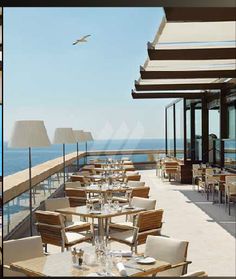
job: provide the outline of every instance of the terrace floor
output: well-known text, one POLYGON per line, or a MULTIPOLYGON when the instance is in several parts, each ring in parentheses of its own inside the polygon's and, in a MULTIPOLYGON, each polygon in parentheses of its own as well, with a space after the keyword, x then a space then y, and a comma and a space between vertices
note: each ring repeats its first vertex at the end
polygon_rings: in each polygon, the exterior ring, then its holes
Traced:
MULTIPOLYGON (((205 196, 192 189, 192 185, 185 185, 167 181, 163 181, 156 176, 155 170, 139 171, 143 175, 141 180, 146 182, 146 185, 150 186, 150 198, 157 199, 157 208, 164 208, 164 222, 162 231, 162 235, 189 241, 188 259, 193 262, 189 266, 188 271, 203 270, 207 272, 209 276, 236 276, 235 260, 236 256, 235 242, 236 220, 236 207, 232 205, 231 216, 228 215, 224 205, 213 204, 206 200, 205 196)), ((128 246, 113 242, 110 247, 114 248, 121 247, 129 250, 128 246)), ((50 246, 48 250, 52 253, 60 251, 60 248, 50 246)), ((138 246, 138 252, 144 252, 144 245, 138 246)), ((79 244, 80 248, 88 244, 79 244)))

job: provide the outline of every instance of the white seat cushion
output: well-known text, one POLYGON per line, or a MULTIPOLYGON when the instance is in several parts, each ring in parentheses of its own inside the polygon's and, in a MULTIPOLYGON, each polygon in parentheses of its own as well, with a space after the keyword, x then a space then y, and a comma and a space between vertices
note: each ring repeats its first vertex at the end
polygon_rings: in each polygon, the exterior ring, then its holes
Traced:
POLYGON ((203 275, 207 276, 205 272, 203 271, 197 271, 189 273, 188 273, 184 275, 180 276, 183 277, 202 277, 203 275))
POLYGON ((127 203, 128 201, 128 199, 124 197, 122 197, 114 196, 112 199, 112 201, 118 201, 122 203, 127 203))
POLYGON ((72 222, 66 222, 66 230, 79 228, 84 229, 82 228, 86 229, 90 229, 90 223, 81 221, 75 221, 77 222, 70 221, 72 222))
POLYGON ((65 235, 65 243, 68 244, 74 244, 72 243, 76 244, 78 241, 78 244, 81 240, 81 242, 87 238, 89 237, 87 237, 82 234, 81 234, 74 232, 66 232, 65 235))
POLYGON ((66 181, 65 186, 66 190, 68 188, 73 188, 74 189, 82 187, 80 181, 77 181, 73 182, 67 182, 66 181))
POLYGON ((115 228, 121 226, 133 227, 133 222, 119 222, 115 223, 111 223, 109 226, 112 228, 115 228))
POLYGON ((123 230, 125 231, 117 232, 112 232, 111 230, 110 237, 110 238, 116 240, 120 240, 130 244, 133 244, 134 242, 134 231, 132 230, 123 230))
MULTIPOLYGON (((187 259, 185 257, 188 245, 188 242, 171 238, 164 237, 158 236, 153 236, 149 235, 147 238, 145 250, 145 256, 148 256, 153 257, 157 259, 165 261, 171 264, 175 264, 183 262, 187 259), (155 247, 155 249, 152 248, 155 247)), ((180 268, 170 269, 166 271, 158 273, 157 276, 180 276, 182 272, 183 268, 179 267, 180 268)))
POLYGON ((133 206, 143 208, 147 210, 151 210, 155 209, 156 204, 156 200, 152 199, 137 197, 133 197, 131 203, 133 206))
POLYGON ((137 181, 128 181, 127 186, 135 188, 138 187, 144 187, 145 186, 145 182, 137 181))

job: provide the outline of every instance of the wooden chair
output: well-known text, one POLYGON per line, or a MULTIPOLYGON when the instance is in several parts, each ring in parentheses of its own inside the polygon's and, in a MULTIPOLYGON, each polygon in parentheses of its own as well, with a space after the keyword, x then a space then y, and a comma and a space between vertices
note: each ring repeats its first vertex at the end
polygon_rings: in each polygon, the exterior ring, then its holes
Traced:
POLYGON ((236 181, 236 177, 234 176, 226 176, 225 179, 225 203, 226 207, 228 204, 228 213, 230 216, 231 212, 230 203, 232 202, 236 202, 236 184, 232 184, 236 181))
MULTIPOLYGON (((71 215, 66 214, 65 217, 65 231, 69 231, 80 232, 84 231, 88 232, 91 231, 91 224, 88 222, 81 221, 77 220, 71 215)), ((55 211, 58 209, 62 208, 66 208, 70 207, 70 202, 68 197, 64 197, 62 198, 57 198, 49 199, 45 200, 45 210, 48 211, 55 211)))
POLYGON ((122 168, 126 171, 124 172, 131 171, 135 171, 135 168, 133 164, 126 164, 122 166, 124 167, 122 168))
POLYGON ((67 231, 65 230, 64 217, 62 214, 50 211, 45 211, 37 210, 35 213, 36 222, 36 226, 38 231, 41 235, 42 241, 45 245, 50 244, 58 246, 62 247, 60 248, 63 253, 66 247, 67 251, 71 246, 87 241, 91 241, 91 235, 89 234, 82 234, 75 232, 67 231))
POLYGON ((86 191, 84 189, 80 189, 66 188, 65 190, 65 194, 69 199, 70 207, 74 207, 84 205, 86 205, 87 195, 86 191))
MULTIPOLYGON (((170 269, 162 272, 157 273, 158 276, 173 276, 178 277, 187 273, 187 267, 191 262, 186 260, 187 258, 187 254, 188 246, 189 242, 175 239, 166 237, 149 235, 147 237, 145 249, 144 256, 149 256, 159 260, 165 261, 171 264, 170 269)), ((157 274, 152 274, 155 275, 157 274)))
POLYGON ((200 169, 200 165, 198 164, 192 164, 192 185, 194 190, 195 188, 197 178, 198 179, 202 177, 202 171, 200 169))
POLYGON ((95 169, 95 165, 86 165, 82 167, 82 171, 84 172, 85 170, 87 173, 88 174, 95 174, 94 167, 95 169))
POLYGON ((125 194, 124 196, 113 196, 112 201, 119 201, 121 203, 128 203, 129 201, 129 193, 131 192, 130 196, 131 198, 135 197, 148 198, 149 196, 150 187, 146 186, 142 187, 139 187, 131 189, 133 190, 128 190, 125 194))
POLYGON ((69 188, 78 189, 76 188, 81 188, 82 186, 80 182, 81 181, 76 181, 74 182, 66 182, 65 185, 65 189, 69 188))
POLYGON ((82 175, 74 174, 76 175, 72 175, 70 179, 71 179, 71 182, 74 182, 79 181, 83 187, 84 186, 85 186, 90 184, 91 180, 83 175, 82 175))
POLYGON ((145 182, 139 181, 133 181, 131 180, 127 182, 127 186, 130 187, 134 188, 139 187, 144 187, 145 186, 145 182))
POLYGON ((28 237, 24 238, 5 241, 3 241, 3 247, 4 251, 3 258, 3 276, 6 277, 14 277, 16 278, 25 276, 25 274, 18 272, 14 271, 10 268, 10 264, 14 262, 21 261, 45 256, 43 249, 43 245, 42 240, 40 236, 31 236, 33 237, 28 237))
POLYGON ((132 225, 120 224, 109 224, 109 230, 111 230, 109 238, 111 240, 120 242, 126 244, 131 247, 131 250, 135 249, 136 254, 137 252, 137 246, 141 244, 145 243, 148 235, 160 235, 162 226, 163 209, 156 210, 151 210, 140 212, 137 216, 135 221, 135 225, 131 226, 132 225))
MULTIPOLYGON (((156 200, 154 199, 145 198, 137 197, 133 197, 131 201, 131 205, 136 207, 139 208, 143 208, 145 210, 154 210, 156 206, 156 200)), ((119 222, 115 224, 135 225, 135 223, 134 222, 137 215, 137 212, 136 214, 132 214, 126 215, 126 222, 121 223, 119 222)))
POLYGON ((208 168, 210 169, 206 169, 205 174, 205 191, 207 196, 207 200, 209 200, 209 196, 211 192, 212 194, 212 201, 214 198, 213 192, 214 192, 217 186, 218 187, 219 187, 219 183, 220 177, 215 177, 213 176, 214 172, 214 169, 212 168, 208 168))
POLYGON ((140 181, 141 177, 141 175, 139 173, 135 172, 127 172, 126 175, 126 182, 131 181, 140 181))
POLYGON ((165 163, 164 161, 163 170, 163 174, 162 178, 168 177, 169 181, 171 181, 171 179, 177 180, 176 179, 176 177, 178 173, 179 165, 177 161, 166 161, 165 163))
POLYGON ((181 276, 179 277, 208 277, 208 274, 204 271, 193 271, 195 272, 191 272, 181 276))
POLYGON ((149 196, 150 187, 146 186, 142 187, 139 187, 133 188, 131 196, 131 198, 136 197, 148 198, 149 196))

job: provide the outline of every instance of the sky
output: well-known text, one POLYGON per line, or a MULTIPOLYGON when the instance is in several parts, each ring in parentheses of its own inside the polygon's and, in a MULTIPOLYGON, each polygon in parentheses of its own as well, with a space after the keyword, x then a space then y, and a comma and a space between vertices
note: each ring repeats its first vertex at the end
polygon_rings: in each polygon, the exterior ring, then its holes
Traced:
POLYGON ((139 66, 144 64, 147 57, 147 42, 153 40, 163 15, 163 8, 5 8, 4 13, 4 141, 8 141, 11 135, 13 127, 15 121, 27 119, 36 120, 44 120, 50 139, 52 139, 56 127, 70 127, 74 129, 91 131, 95 139, 153 138, 164 138, 164 107, 172 101, 171 99, 159 100, 134 100, 131 96, 131 90, 134 86, 134 80, 139 78, 139 66), (72 44, 76 39, 91 33, 87 43, 74 46, 72 44))

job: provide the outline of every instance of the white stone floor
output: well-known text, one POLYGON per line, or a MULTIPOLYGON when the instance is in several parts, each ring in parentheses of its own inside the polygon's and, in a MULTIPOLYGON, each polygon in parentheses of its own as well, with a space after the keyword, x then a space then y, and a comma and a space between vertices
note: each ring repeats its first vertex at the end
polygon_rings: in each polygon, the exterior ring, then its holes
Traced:
MULTIPOLYGON (((164 222, 162 232, 162 234, 175 238, 189 241, 188 260, 192 261, 192 265, 189 265, 188 271, 203 270, 207 272, 209 276, 236 276, 236 260, 235 262, 236 246, 235 237, 224 229, 200 208, 189 199, 184 193, 193 192, 192 185, 174 184, 167 181, 162 182, 159 178, 157 178, 154 170, 142 171, 142 178, 151 189, 150 193, 150 197, 157 200, 157 208, 164 208, 164 222)), ((236 225, 235 212, 232 208, 232 215, 229 222, 235 227, 236 225)), ((199 200, 205 200, 199 192, 194 193, 199 196, 199 200)), ((227 215, 222 204, 220 210, 227 216, 227 215)), ((219 205, 214 205, 215 209, 219 209, 219 205)), ((211 201, 209 205, 213 206, 211 201)))
MULTIPOLYGON (((189 241, 188 259, 193 263, 189 265, 188 272, 199 270, 203 270, 207 272, 209 276, 236 276, 236 271, 235 256, 236 252, 235 231, 236 225, 235 212, 232 206, 232 216, 228 216, 228 214, 224 209, 224 204, 220 207, 216 204, 212 206, 212 202, 207 202, 205 197, 192 189, 192 185, 184 185, 162 180, 156 176, 155 170, 140 171, 142 176, 141 180, 146 182, 146 185, 150 186, 150 198, 157 199, 157 208, 164 208, 164 221, 162 234, 178 239, 189 241), (227 223, 231 226, 227 231, 227 223), (221 224, 226 224, 225 229, 221 224)), ((113 242, 111 248, 120 248, 129 249, 128 246, 113 242)), ((60 251, 60 248, 50 245, 48 250, 52 253, 60 251)), ((143 252, 145 246, 141 244, 138 248, 138 252, 143 252)), ((82 247, 88 244, 80 244, 79 247, 82 247)))

